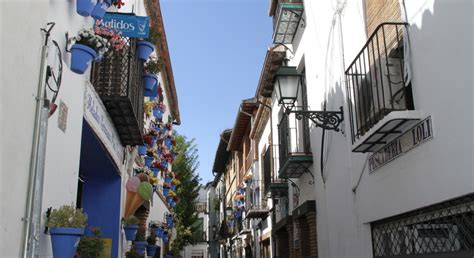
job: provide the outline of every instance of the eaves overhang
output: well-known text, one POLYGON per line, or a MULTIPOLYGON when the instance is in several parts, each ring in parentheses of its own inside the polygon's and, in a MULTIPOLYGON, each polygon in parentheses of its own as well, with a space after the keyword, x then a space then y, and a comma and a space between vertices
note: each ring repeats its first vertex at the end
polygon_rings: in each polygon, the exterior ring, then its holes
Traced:
POLYGON ((286 48, 281 45, 277 45, 268 49, 266 55, 263 65, 258 85, 257 86, 256 96, 271 97, 273 92, 274 84, 273 85, 274 80, 274 76, 277 70, 281 67, 284 60, 286 56, 286 48))
POLYGON ((243 100, 239 108, 239 109, 231 136, 230 135, 229 143, 227 147, 227 151, 237 151, 242 142, 243 137, 244 137, 248 127, 251 122, 253 112, 258 108, 258 103, 257 98, 251 98, 249 99, 243 100))
POLYGON ((146 0, 145 3, 145 7, 150 17, 151 29, 156 28, 161 36, 159 42, 153 42, 157 47, 158 54, 162 56, 164 67, 165 90, 168 93, 169 107, 171 114, 175 120, 175 124, 181 124, 180 116, 177 93, 174 78, 171 62, 170 54, 168 46, 160 4, 160 1, 146 0))
POLYGON ((232 130, 233 129, 226 129, 220 134, 220 138, 217 150, 216 151, 213 167, 213 172, 217 174, 215 175, 218 181, 221 173, 225 172, 226 165, 229 155, 227 148, 232 130))

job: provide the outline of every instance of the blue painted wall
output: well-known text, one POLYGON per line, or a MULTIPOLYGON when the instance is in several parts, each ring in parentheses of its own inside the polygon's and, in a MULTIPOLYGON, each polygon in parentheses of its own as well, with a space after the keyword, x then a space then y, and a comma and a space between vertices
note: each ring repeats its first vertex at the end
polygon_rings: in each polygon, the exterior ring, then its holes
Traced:
POLYGON ((108 153, 86 121, 84 121, 81 150, 80 175, 84 178, 82 201, 82 206, 88 217, 88 225, 100 227, 104 238, 112 238, 112 258, 118 258, 118 247, 120 231, 120 212, 121 178, 111 158, 108 153))

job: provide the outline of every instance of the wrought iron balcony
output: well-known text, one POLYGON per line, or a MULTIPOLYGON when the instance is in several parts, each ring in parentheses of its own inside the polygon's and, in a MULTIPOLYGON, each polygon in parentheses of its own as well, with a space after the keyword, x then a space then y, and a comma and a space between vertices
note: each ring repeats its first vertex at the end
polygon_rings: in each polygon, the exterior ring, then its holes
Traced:
POLYGON ((91 75, 91 81, 96 91, 102 100, 114 123, 123 145, 136 145, 143 144, 143 90, 142 79, 143 67, 142 63, 138 60, 136 51, 136 39, 127 38, 127 43, 122 52, 114 51, 107 52, 101 62, 92 64, 91 75))
POLYGON ((311 173, 309 168, 313 162, 313 157, 309 145, 309 130, 308 123, 303 120, 297 120, 294 113, 287 114, 283 112, 280 122, 278 125, 279 145, 279 154, 280 168, 278 174, 279 178, 285 179, 292 178, 298 178, 303 174, 307 172, 311 173))
POLYGON ((273 16, 273 42, 276 44, 291 44, 293 40, 299 26, 300 26, 303 15, 304 10, 304 6, 301 0, 279 0, 275 12, 273 16))
POLYGON ((348 81, 347 86, 350 118, 349 117, 352 134, 353 152, 371 152, 376 150, 388 143, 418 122, 420 118, 416 112, 406 110, 413 110, 414 106, 410 80, 407 74, 408 69, 405 65, 405 49, 408 45, 407 34, 407 23, 382 23, 377 27, 356 57, 345 72, 348 81))
POLYGON ((248 183, 246 191, 246 204, 245 206, 246 210, 246 214, 245 218, 249 219, 258 218, 263 218, 267 217, 269 213, 269 209, 268 209, 264 192, 261 187, 262 187, 261 180, 253 180, 248 183))

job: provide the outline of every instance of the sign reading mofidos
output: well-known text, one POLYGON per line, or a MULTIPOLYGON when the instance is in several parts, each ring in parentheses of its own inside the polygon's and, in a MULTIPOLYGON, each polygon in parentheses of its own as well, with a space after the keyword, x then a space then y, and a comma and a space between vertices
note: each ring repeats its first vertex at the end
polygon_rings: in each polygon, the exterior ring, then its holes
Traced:
POLYGON ((133 38, 148 38, 149 34, 150 23, 150 19, 149 17, 130 15, 126 14, 114 13, 106 13, 102 19, 102 23, 106 26, 121 32, 123 36, 133 38))
POLYGON ((370 173, 398 157, 409 151, 419 145, 425 142, 433 137, 433 133, 431 117, 428 117, 406 132, 399 137, 372 154, 368 160, 370 173))

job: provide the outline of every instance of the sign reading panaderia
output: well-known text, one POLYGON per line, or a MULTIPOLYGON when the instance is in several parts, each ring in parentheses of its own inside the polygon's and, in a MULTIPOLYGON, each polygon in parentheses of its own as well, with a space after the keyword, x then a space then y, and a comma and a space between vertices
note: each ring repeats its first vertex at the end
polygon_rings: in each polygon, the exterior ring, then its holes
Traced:
POLYGON ((391 142, 379 150, 373 153, 369 158, 369 168, 370 172, 372 172, 405 153, 432 138, 433 134, 431 117, 428 117, 406 132, 402 135, 391 142))
POLYGON ((106 13, 102 19, 102 23, 106 26, 110 28, 121 32, 123 36, 133 38, 148 38, 149 34, 150 23, 150 19, 149 17, 124 14, 116 13, 106 13))

